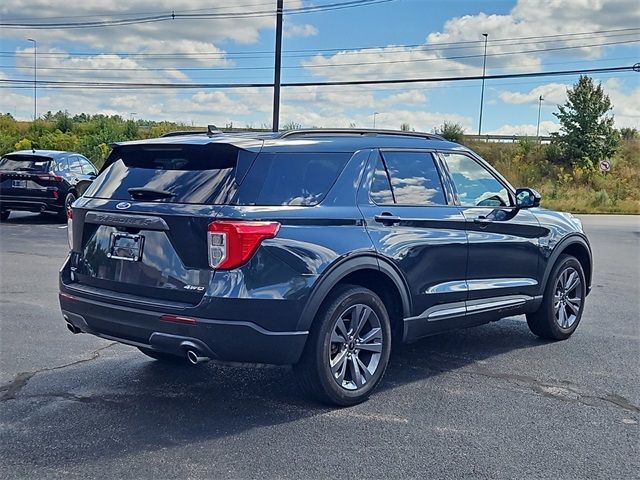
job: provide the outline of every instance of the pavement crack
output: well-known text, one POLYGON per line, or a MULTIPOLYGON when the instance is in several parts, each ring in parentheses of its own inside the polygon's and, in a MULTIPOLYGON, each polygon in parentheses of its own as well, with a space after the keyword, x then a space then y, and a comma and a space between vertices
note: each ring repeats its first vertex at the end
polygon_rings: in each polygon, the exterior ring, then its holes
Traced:
POLYGON ((101 352, 117 344, 117 342, 114 342, 94 350, 89 358, 82 359, 62 365, 53 367, 48 367, 29 372, 23 372, 16 375, 12 381, 4 385, 0 386, 0 401, 3 401, 15 399, 16 397, 34 376, 40 373, 64 369, 84 363, 92 361, 98 358, 101 352))
POLYGON ((506 381, 529 389, 542 396, 568 402, 578 403, 588 406, 600 407, 604 406, 620 408, 629 412, 640 413, 640 408, 632 403, 624 397, 619 395, 610 393, 604 394, 597 394, 587 391, 583 388, 566 381, 552 382, 539 380, 530 376, 504 373, 497 373, 481 370, 473 370, 471 371, 462 371, 462 373, 470 375, 477 375, 506 381))

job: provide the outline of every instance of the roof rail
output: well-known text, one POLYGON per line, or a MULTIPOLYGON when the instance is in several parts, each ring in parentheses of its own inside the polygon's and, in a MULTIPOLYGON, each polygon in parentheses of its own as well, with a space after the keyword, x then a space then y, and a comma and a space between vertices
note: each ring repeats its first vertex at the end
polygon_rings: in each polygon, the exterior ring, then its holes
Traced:
POLYGON ((420 132, 395 130, 375 129, 340 128, 331 128, 329 129, 319 128, 317 129, 303 129, 281 132, 279 138, 319 134, 352 135, 388 135, 401 136, 416 137, 439 140, 445 140, 443 137, 437 134, 420 132))
POLYGON ((205 130, 193 130, 189 131, 173 131, 165 133, 161 136, 162 138, 167 137, 183 136, 188 135, 207 134, 209 133, 205 130))
POLYGON ((188 135, 192 135, 205 134, 210 136, 224 133, 214 125, 211 124, 207 126, 207 130, 202 130, 180 131, 174 131, 165 133, 160 137, 170 137, 188 135))

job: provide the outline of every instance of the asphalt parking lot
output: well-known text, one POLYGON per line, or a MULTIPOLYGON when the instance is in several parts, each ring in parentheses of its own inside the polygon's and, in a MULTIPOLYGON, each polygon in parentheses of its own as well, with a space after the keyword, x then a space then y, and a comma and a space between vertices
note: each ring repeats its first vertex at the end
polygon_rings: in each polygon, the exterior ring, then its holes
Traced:
POLYGON ((587 302, 582 323, 570 341, 555 343, 542 342, 530 334, 522 316, 481 327, 433 337, 394 352, 383 386, 364 404, 339 411, 314 404, 300 395, 289 368, 237 367, 208 364, 202 367, 165 366, 140 354, 136 349, 85 335, 71 335, 64 326, 57 304, 57 272, 67 252, 66 227, 45 216, 16 214, 0 227, 0 423, 0 477, 5 478, 572 478, 638 478, 640 463, 640 217, 582 216, 595 253, 594 289, 587 302))

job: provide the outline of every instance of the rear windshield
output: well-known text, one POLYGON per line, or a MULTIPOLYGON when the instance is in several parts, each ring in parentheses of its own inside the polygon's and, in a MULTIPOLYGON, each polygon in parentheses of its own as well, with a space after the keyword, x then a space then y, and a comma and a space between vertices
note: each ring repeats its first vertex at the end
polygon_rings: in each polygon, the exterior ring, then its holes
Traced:
POLYGON ((278 206, 282 205, 301 206, 311 206, 320 203, 336 180, 351 156, 349 153, 281 153, 277 154, 263 154, 259 155, 243 182, 234 203, 240 205, 278 206))
POLYGON ((312 206, 321 202, 352 155, 347 153, 296 153, 258 154, 227 144, 209 144, 205 145, 140 145, 117 148, 108 159, 101 173, 85 193, 86 197, 132 200, 132 190, 145 189, 141 197, 135 198, 164 202, 219 205, 233 204, 238 205, 276 206, 285 205, 312 206))
POLYGON ((50 159, 46 157, 27 155, 6 155, 0 159, 0 170, 5 171, 15 171, 38 172, 48 172, 49 170, 50 159))
POLYGON ((205 145, 145 145, 127 146, 114 149, 100 175, 85 193, 86 197, 132 200, 130 189, 143 188, 150 191, 149 200, 180 203, 207 204, 228 204, 235 194, 239 180, 255 157, 254 153, 226 144, 209 144, 205 145), (170 196, 153 197, 153 191, 168 192, 170 196))

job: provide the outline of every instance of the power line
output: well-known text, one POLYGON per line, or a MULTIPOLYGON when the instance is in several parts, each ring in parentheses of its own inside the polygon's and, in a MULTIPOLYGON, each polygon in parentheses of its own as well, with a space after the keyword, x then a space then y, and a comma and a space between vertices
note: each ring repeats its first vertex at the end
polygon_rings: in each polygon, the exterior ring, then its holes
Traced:
MULTIPOLYGON (((48 16, 45 18, 49 20, 54 19, 83 18, 93 18, 106 16, 111 17, 115 17, 149 15, 157 14, 162 12, 156 11, 147 11, 143 12, 106 12, 93 14, 77 15, 55 16, 48 16)), ((253 7, 260 6, 273 5, 272 1, 268 2, 226 6, 211 7, 195 9, 188 9, 180 10, 180 12, 199 12, 213 10, 220 10, 232 8, 253 7)), ((3 20, 13 22, 17 21, 36 20, 41 20, 43 17, 10 17, 3 20)))
MULTIPOLYGON (((71 85, 81 87, 91 87, 111 89, 161 89, 165 88, 182 89, 224 89, 247 88, 273 88, 273 83, 147 83, 125 82, 94 82, 72 81, 55 81, 41 80, 37 83, 52 88, 59 85, 71 85)), ((460 81, 479 80, 484 77, 478 74, 473 76, 439 77, 403 79, 368 80, 330 81, 319 82, 315 81, 282 83, 282 87, 340 86, 347 85, 381 85, 460 81)), ((632 66, 605 67, 600 68, 519 73, 484 75, 486 80, 498 79, 559 76, 613 72, 632 72, 636 67, 632 66)), ((19 84, 32 83, 30 80, 0 79, 0 84, 19 84)))
MULTIPOLYGON (((5 21, 0 23, 0 27, 12 29, 60 29, 93 28, 132 25, 168 21, 173 21, 177 19, 229 19, 263 17, 275 16, 276 12, 272 10, 264 10, 260 11, 242 11, 218 13, 179 13, 173 12, 139 17, 86 22, 15 23, 5 21)), ((289 15, 330 11, 388 3, 396 0, 352 0, 330 4, 313 5, 283 10, 284 15, 289 15)))
MULTIPOLYGON (((594 60, 584 60, 553 62, 545 62, 545 66, 558 65, 568 65, 591 64, 595 63, 634 60, 636 56, 624 56, 622 57, 617 57, 594 60)), ((516 66, 505 66, 493 67, 491 71, 513 69, 521 70, 530 67, 538 66, 540 64, 536 63, 530 63, 520 64, 516 66)), ((442 73, 450 73, 458 71, 466 71, 469 67, 462 65, 458 67, 450 67, 445 69, 429 70, 429 74, 442 73)), ((104 71, 103 75, 92 74, 90 79, 96 79, 105 80, 114 79, 103 69, 97 69, 104 71)), ((69 75, 63 74, 58 75, 54 74, 43 73, 46 79, 62 79, 69 78, 69 75)), ((132 78, 140 80, 158 80, 158 76, 154 75, 142 77, 136 74, 132 78)), ((234 78, 246 78, 244 79, 256 78, 252 73, 244 76, 234 72, 234 78)), ((297 79, 308 78, 308 75, 297 75, 288 75, 287 79, 297 79)), ((63 69, 75 71, 83 69, 60 67, 55 70, 63 69)), ((23 67, 11 66, 0 66, 0 68, 15 69, 23 67)), ((40 70, 44 72, 54 69, 52 67, 44 67, 40 70)), ((17 73, 19 75, 31 77, 31 73, 17 73)), ((165 71, 162 69, 150 70, 149 73, 156 71, 165 71)), ((190 79, 193 81, 199 80, 190 75, 190 79)), ((74 79, 79 80, 75 74, 74 79)), ((170 74, 170 69, 165 72, 170 74)), ((201 72, 207 75, 208 72, 201 72)), ((145 70, 141 69, 142 74, 145 70)))
MULTIPOLYGON (((361 54, 368 50, 385 50, 374 53, 378 54, 387 53, 395 53, 410 48, 419 48, 424 51, 433 50, 446 50, 471 49, 480 47, 483 41, 472 41, 444 42, 426 44, 411 44, 340 48, 298 49, 283 50, 283 56, 296 57, 306 57, 312 55, 287 55, 302 53, 339 52, 343 55, 350 54, 361 54)), ((607 38, 634 35, 640 33, 640 27, 631 28, 547 35, 520 37, 508 37, 492 40, 490 48, 497 46, 502 47, 521 43, 526 40, 528 44, 540 43, 546 43, 555 39, 560 42, 587 40, 594 38, 607 38), (583 36, 589 35, 585 38, 563 38, 583 36)), ((271 57, 274 53, 271 49, 261 51, 229 51, 207 52, 166 52, 162 53, 140 52, 111 52, 107 53, 85 52, 44 52, 39 55, 52 57, 67 56, 83 56, 116 55, 122 57, 156 57, 160 58, 203 57, 213 57, 217 56, 228 57, 237 55, 241 58, 262 58, 260 57, 249 57, 245 55, 267 55, 271 57)), ((23 51, 0 51, 0 56, 12 56, 31 55, 31 52, 23 51)))
MULTIPOLYGON (((252 67, 233 66, 227 67, 181 67, 177 66, 160 68, 156 67, 77 67, 40 67, 45 70, 103 71, 107 68, 111 71, 167 71, 171 70, 184 71, 230 71, 247 70, 251 71, 272 70, 272 66, 252 67)), ((294 70, 303 69, 339 68, 350 66, 365 66, 395 64, 433 62, 455 60, 465 60, 484 57, 481 53, 472 55, 462 55, 443 57, 396 60, 386 60, 367 62, 332 63, 282 66, 282 69, 294 70)), ((485 55, 489 58, 524 54, 557 51, 626 44, 639 43, 639 39, 567 46, 494 53, 485 55)), ((1 68, 19 68, 21 67, 3 66, 1 68)))

